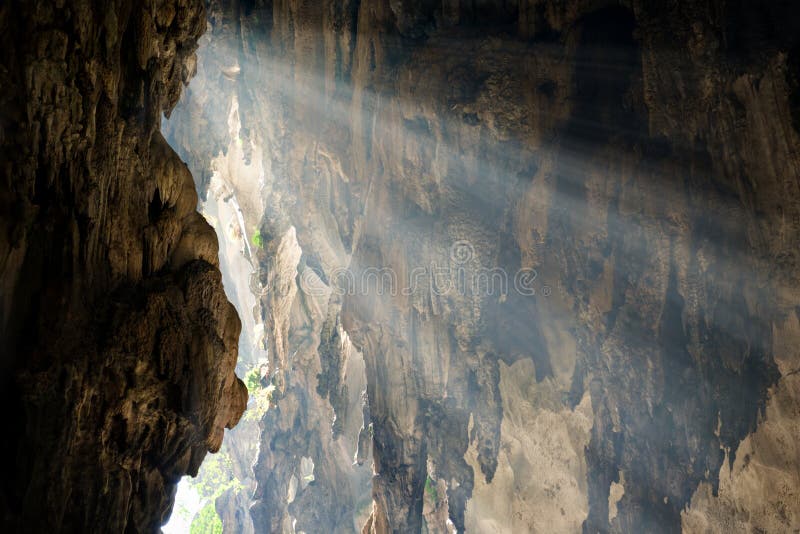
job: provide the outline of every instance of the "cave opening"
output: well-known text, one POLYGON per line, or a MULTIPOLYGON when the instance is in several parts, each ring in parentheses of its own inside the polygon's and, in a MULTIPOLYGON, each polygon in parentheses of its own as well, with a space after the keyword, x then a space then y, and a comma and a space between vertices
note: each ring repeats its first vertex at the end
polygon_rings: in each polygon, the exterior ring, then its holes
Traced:
POLYGON ((9 412, 0 497, 0 532, 316 533, 611 532, 787 532, 800 530, 800 462, 795 445, 800 417, 800 154, 797 8, 786 2, 617 2, 482 0, 283 0, 170 0, 101 2, 34 0, 0 6, 0 280, 1 396, 9 412))

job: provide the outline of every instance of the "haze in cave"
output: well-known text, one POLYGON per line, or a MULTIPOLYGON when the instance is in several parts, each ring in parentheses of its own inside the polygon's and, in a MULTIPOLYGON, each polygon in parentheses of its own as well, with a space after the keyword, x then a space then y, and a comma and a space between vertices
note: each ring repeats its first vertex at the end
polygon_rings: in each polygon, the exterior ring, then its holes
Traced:
POLYGON ((594 0, 112 0, 10 0, 0 5, 0 334, 3 400, 8 418, 2 461, 1 532, 98 532, 188 534, 711 533, 800 533, 800 8, 789 2, 594 0))

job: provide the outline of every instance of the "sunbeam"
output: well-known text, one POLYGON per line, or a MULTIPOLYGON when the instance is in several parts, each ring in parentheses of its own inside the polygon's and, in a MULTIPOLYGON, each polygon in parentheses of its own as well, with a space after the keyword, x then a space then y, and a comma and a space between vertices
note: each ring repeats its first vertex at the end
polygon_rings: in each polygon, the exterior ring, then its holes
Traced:
MULTIPOLYGON (((299 27, 287 18, 266 27, 243 18, 241 39, 212 37, 201 51, 197 78, 166 128, 177 148, 189 157, 218 198, 231 190, 247 257, 255 268, 258 318, 246 327, 268 348, 270 407, 292 399, 289 410, 263 415, 262 439, 289 439, 297 450, 261 451, 255 469, 279 469, 269 479, 259 478, 250 509, 255 523, 289 521, 295 531, 325 524, 361 524, 436 522, 445 529, 533 529, 526 519, 508 521, 489 511, 494 476, 502 471, 500 489, 538 462, 531 456, 507 472, 509 440, 522 441, 549 458, 538 424, 571 429, 568 457, 554 458, 548 478, 580 487, 578 493, 546 495, 536 482, 525 487, 537 504, 522 517, 545 517, 557 531, 607 523, 631 530, 678 523, 693 490, 735 461, 737 443, 756 428, 768 391, 781 376, 773 355, 775 333, 767 317, 781 316, 798 296, 793 264, 775 264, 753 196, 752 179, 721 163, 713 145, 665 129, 653 100, 652 55, 672 57, 685 77, 700 75, 679 44, 644 40, 635 14, 626 8, 608 8, 576 17, 571 34, 558 41, 526 41, 507 29, 487 32, 480 28, 437 29, 425 38, 356 30, 327 34, 319 12, 299 27), (224 155, 210 161, 193 127, 196 116, 228 118, 224 155), (328 419, 335 441, 300 440, 269 428, 294 418, 328 419), (344 517, 325 509, 313 517, 300 512, 291 502, 343 489, 344 517), (341 462, 362 455, 364 439, 372 442, 375 474, 371 485, 341 462), (526 405, 538 431, 504 419, 513 411, 506 396, 526 405), (315 474, 315 485, 298 485, 304 458, 337 468, 315 474), (447 495, 441 518, 434 520, 428 487, 440 480, 447 495), (406 516, 391 499, 408 499, 423 507, 406 516), (514 391, 521 369, 532 376, 528 392, 514 391), (338 340, 344 337, 356 347, 345 357, 338 340), (670 481, 675 470, 687 470, 677 487, 670 481), (449 428, 455 442, 439 434, 436 427, 449 428), (354 361, 361 362, 354 378, 346 369, 354 361), (563 513, 563 499, 570 499, 573 513, 563 513), (251 236, 264 240, 254 251, 251 236), (441 446, 459 451, 453 459, 441 446)), ((354 16, 372 21, 384 15, 359 10, 354 16)))

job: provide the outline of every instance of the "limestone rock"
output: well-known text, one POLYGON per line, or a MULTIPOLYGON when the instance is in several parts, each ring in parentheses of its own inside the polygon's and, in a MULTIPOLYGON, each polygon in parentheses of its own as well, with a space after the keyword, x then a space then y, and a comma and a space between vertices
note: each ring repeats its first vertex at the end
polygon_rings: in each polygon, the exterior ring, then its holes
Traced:
POLYGON ((504 0, 471 2, 336 1, 286 2, 210 2, 210 37, 197 70, 204 79, 176 111, 171 140, 184 149, 196 175, 209 171, 209 152, 228 143, 224 110, 236 102, 243 144, 264 157, 263 208, 262 309, 272 347, 275 404, 263 421, 253 518, 256 530, 318 532, 413 532, 446 528, 472 532, 669 532, 761 528, 776 531, 796 529, 796 453, 785 437, 797 427, 797 353, 790 345, 800 309, 800 209, 797 57, 800 16, 789 3, 504 0), (363 445, 372 441, 373 484, 363 486, 363 445), (314 461, 314 484, 301 485, 303 459, 314 461), (435 503, 425 487, 442 488, 435 503), (445 500, 450 524, 440 519, 445 500))
POLYGON ((240 322, 224 293, 217 265, 217 238, 195 210, 197 198, 190 172, 159 134, 160 118, 174 107, 194 68, 196 41, 205 27, 205 8, 200 0, 83 2, 77 1, 6 2, 0 9, 0 100, 0 206, 0 329, 2 398, 7 414, 3 453, 0 523, 3 532, 155 532, 169 515, 177 481, 185 474, 195 474, 207 451, 219 449, 225 429, 236 425, 247 403, 247 389, 234 373, 240 322))

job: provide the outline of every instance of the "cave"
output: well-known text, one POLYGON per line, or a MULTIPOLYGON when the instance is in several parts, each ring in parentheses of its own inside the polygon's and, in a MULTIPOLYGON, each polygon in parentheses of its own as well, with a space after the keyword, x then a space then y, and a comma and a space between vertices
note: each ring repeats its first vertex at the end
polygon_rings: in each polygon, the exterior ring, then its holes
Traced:
POLYGON ((239 533, 779 533, 800 531, 800 152, 798 68, 800 8, 788 2, 505 0, 394 1, 10 0, 0 5, 0 208, 0 392, 8 417, 1 464, 0 529, 4 532, 239 533))

